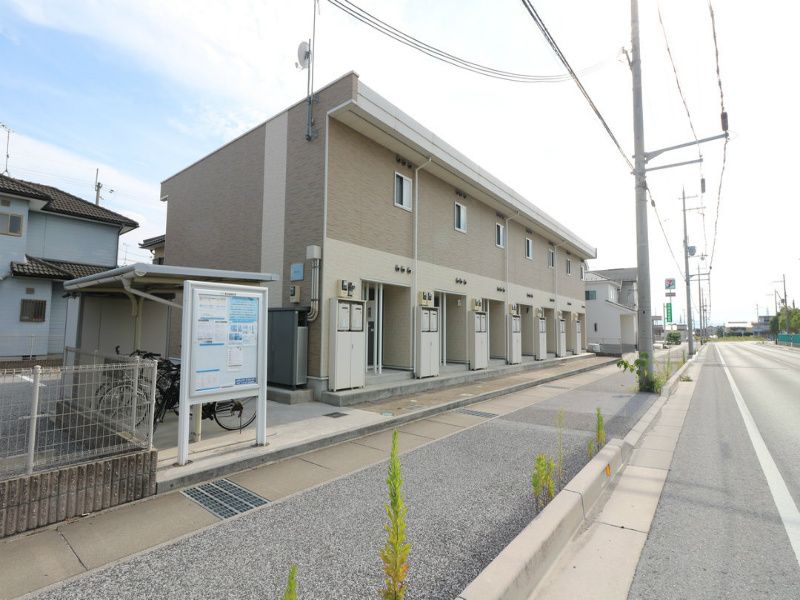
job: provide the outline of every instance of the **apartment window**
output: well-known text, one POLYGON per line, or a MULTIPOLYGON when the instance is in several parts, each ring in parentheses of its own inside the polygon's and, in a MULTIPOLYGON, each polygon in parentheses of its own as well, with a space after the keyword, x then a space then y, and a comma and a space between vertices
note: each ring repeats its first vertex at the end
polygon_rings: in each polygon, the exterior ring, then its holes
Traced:
POLYGON ((12 202, 8 199, 0 199, 0 206, 5 207, 10 207, 11 203, 12 202))
POLYGON ((411 179, 395 172, 394 199, 394 205, 408 211, 412 211, 412 183, 411 179))
POLYGON ((597 332, 598 330, 598 326, 596 322, 594 324, 594 332, 597 332))
POLYGON ((571 260, 572 259, 568 258, 566 260, 566 273, 567 275, 571 275, 572 273, 571 264, 571 260))
POLYGON ((505 248, 505 225, 498 223, 496 223, 496 246, 501 248, 505 248))
POLYGON ((46 300, 36 300, 24 299, 21 301, 20 316, 20 321, 25 322, 45 322, 46 306, 46 300))
POLYGON ((532 260, 533 258, 533 242, 531 238, 525 238, 525 258, 532 260))
POLYGON ((467 233, 467 220, 466 207, 458 202, 455 202, 454 209, 454 224, 455 230, 463 233, 467 233))
POLYGON ((0 214, 0 234, 17 236, 21 236, 22 232, 22 216, 14 214, 4 214, 0 214))
POLYGON ((580 271, 580 277, 582 281, 585 280, 585 270, 586 268, 584 264, 581 264, 580 271))
POLYGON ((596 290, 586 290, 585 293, 585 300, 596 300, 597 296, 597 294, 596 290))
POLYGON ((548 250, 548 267, 553 268, 555 267, 555 248, 551 247, 548 250))

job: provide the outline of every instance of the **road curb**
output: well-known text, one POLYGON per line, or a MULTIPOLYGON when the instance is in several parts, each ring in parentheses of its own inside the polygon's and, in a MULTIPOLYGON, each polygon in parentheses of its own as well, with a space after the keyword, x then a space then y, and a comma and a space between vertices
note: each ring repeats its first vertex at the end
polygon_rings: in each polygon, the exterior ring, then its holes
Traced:
POLYGON ((692 363, 691 358, 675 372, 665 384, 659 397, 622 440, 613 438, 565 486, 556 496, 464 590, 455 600, 527 600, 581 526, 604 490, 628 461, 638 441, 661 411, 668 398, 673 394, 681 377, 692 363))
POLYGON ((615 363, 617 358, 535 380, 518 383, 509 386, 413 411, 387 420, 306 441, 271 452, 268 448, 250 446, 234 451, 243 455, 239 459, 223 464, 210 465, 206 468, 178 473, 175 477, 159 480, 156 493, 160 494, 221 477, 233 473, 282 460, 382 431, 459 408, 548 383, 568 377, 602 368, 615 363))

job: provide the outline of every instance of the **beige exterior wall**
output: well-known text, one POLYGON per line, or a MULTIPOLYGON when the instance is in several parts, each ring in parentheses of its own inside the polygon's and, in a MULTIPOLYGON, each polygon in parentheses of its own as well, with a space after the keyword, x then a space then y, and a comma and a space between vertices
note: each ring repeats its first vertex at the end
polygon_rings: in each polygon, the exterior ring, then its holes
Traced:
POLYGON ((166 233, 165 257, 167 264, 232 270, 259 271, 261 261, 261 221, 264 181, 265 125, 262 124, 236 140, 163 182, 161 188, 161 196, 168 195, 168 209, 166 233))
POLYGON ((445 341, 446 345, 446 354, 448 362, 459 362, 466 363, 468 359, 467 354, 467 340, 466 336, 467 328, 467 298, 449 295, 448 294, 446 304, 446 329, 447 337, 445 341))
POLYGON ((411 346, 411 326, 410 289, 396 286, 384 286, 383 341, 383 365, 389 367, 412 368, 411 346))
POLYGON ((398 163, 395 154, 338 121, 330 120, 330 131, 328 173, 328 214, 327 233, 328 237, 381 250, 405 257, 413 257, 413 213, 394 205, 394 189, 395 171, 413 180, 414 170, 398 163))

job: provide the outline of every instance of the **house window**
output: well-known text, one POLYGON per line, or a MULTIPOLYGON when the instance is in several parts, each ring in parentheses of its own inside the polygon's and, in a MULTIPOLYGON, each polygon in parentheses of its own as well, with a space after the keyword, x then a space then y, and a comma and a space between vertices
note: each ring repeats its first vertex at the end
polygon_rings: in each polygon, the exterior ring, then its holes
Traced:
POLYGON ((458 202, 455 202, 454 209, 454 224, 455 230, 463 233, 467 233, 467 222, 466 207, 458 202))
POLYGON ((0 234, 18 236, 22 236, 22 216, 15 214, 0 214, 0 234))
POLYGON ((571 275, 572 274, 571 265, 571 260, 572 259, 568 258, 566 260, 566 273, 567 275, 571 275))
POLYGON ((596 321, 594 324, 594 332, 597 332, 598 331, 598 327, 596 321))
POLYGON ((533 242, 531 238, 525 237, 525 258, 532 260, 533 258, 533 242))
POLYGON ((12 202, 8 199, 3 198, 5 199, 0 199, 0 206, 5 207, 10 207, 11 203, 12 202))
POLYGON ((498 223, 496 223, 496 237, 495 242, 497 247, 501 248, 505 248, 505 225, 498 223))
POLYGON ((585 270, 586 268, 584 264, 581 264, 580 271, 580 277, 582 281, 585 280, 585 270))
POLYGON ((20 316, 20 321, 25 322, 45 322, 46 306, 46 300, 36 300, 24 299, 21 301, 20 316))
POLYGON ((548 250, 548 267, 553 268, 555 267, 555 248, 551 247, 548 250))
POLYGON ((395 172, 394 199, 394 205, 408 211, 412 211, 412 183, 411 179, 395 172))
POLYGON ((586 290, 585 293, 585 300, 596 300, 597 296, 597 294, 596 290, 586 290))

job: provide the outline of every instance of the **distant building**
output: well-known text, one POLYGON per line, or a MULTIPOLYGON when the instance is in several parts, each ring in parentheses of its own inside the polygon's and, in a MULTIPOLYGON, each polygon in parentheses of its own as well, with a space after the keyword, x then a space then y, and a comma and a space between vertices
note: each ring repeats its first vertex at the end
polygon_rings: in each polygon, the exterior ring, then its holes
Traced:
POLYGON ((69 323, 68 312, 77 316, 80 300, 66 298, 62 282, 117 267, 119 236, 138 227, 136 222, 110 210, 53 187, 0 175, 0 358, 38 357, 62 353, 70 329, 76 331, 77 322, 69 323), (76 312, 67 311, 71 302, 76 312))
POLYGON ((772 318, 770 315, 759 315, 757 321, 753 323, 753 328, 752 332, 754 336, 768 337, 771 333, 770 326, 770 322, 772 318))
POLYGON ((729 335, 752 336, 754 327, 752 323, 748 321, 727 321, 724 326, 724 331, 725 335, 729 335))
POLYGON ((591 271, 586 274, 585 302, 587 319, 587 342, 599 352, 617 354, 636 350, 638 331, 636 301, 636 269, 612 269, 603 271, 591 271))
POLYGON ((148 250, 152 253, 152 264, 164 264, 164 253, 166 234, 161 235, 143 240, 139 245, 140 248, 148 250))

